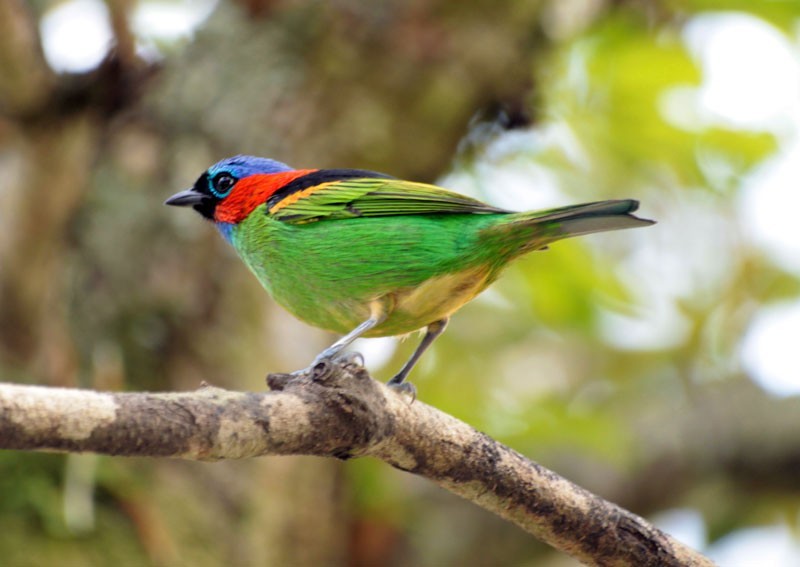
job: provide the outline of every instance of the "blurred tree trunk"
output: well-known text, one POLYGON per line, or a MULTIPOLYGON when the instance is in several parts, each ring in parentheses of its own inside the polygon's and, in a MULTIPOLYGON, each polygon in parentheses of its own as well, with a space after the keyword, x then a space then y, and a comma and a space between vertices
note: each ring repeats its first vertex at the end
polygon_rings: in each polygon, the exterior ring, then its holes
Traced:
POLYGON ((64 281, 65 237, 68 227, 87 190, 87 182, 97 144, 98 130, 92 119, 83 114, 60 120, 56 118, 48 124, 37 124, 26 128, 22 151, 16 157, 19 161, 16 194, 10 196, 16 201, 4 210, 4 226, 13 228, 4 232, 0 257, 3 269, 0 279, 0 318, 3 322, 0 337, 4 357, 12 363, 20 364, 26 361, 37 361, 33 369, 50 383, 75 375, 74 358, 65 323, 65 316, 60 283, 64 281))

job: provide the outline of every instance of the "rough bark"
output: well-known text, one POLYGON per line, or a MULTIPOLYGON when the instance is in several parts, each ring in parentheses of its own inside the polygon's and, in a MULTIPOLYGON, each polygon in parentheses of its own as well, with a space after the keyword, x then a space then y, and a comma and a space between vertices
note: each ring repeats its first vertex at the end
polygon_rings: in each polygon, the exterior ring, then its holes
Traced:
POLYGON ((269 375, 270 392, 233 392, 205 385, 196 391, 183 393, 102 393, 89 391, 0 384, 0 449, 92 452, 110 455, 168 457, 203 460, 236 459, 268 455, 310 455, 341 458, 374 456, 401 470, 420 475, 508 520, 551 545, 591 565, 684 566, 713 564, 707 559, 668 536, 639 517, 583 489, 458 420, 419 401, 413 401, 375 381, 352 358, 333 364, 323 363, 304 375, 269 375))

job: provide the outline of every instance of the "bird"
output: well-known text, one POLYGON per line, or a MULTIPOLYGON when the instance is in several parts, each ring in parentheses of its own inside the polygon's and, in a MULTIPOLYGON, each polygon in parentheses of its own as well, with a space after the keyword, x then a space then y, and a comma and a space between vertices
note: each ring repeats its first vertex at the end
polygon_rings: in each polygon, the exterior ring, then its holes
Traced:
POLYGON ((239 154, 217 162, 200 175, 192 187, 167 198, 165 205, 190 207, 214 225, 276 302, 304 323, 343 335, 314 359, 309 369, 321 362, 337 358, 356 338, 405 335, 425 329, 418 347, 387 385, 416 394, 416 390, 406 379, 415 364, 447 326, 450 316, 493 283, 509 263, 528 252, 545 249, 553 242, 573 236, 652 225, 654 221, 632 215, 640 203, 632 199, 607 200, 536 211, 513 212, 434 185, 399 179, 385 174, 359 169, 296 169, 272 159, 239 154))

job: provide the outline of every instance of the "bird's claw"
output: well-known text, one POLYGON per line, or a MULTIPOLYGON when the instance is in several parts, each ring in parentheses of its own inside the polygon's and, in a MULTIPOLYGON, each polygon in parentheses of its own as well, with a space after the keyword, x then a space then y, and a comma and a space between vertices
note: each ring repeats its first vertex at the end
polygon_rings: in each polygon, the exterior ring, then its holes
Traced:
POLYGON ((292 372, 291 375, 296 377, 309 376, 318 381, 326 379, 331 373, 333 365, 350 366, 354 366, 360 369, 364 367, 365 362, 363 356, 357 352, 350 352, 336 358, 328 355, 321 355, 315 358, 313 362, 306 368, 292 372))
POLYGON ((307 367, 291 372, 290 376, 300 378, 305 377, 309 377, 315 378, 320 375, 324 374, 331 361, 330 359, 323 358, 321 359, 316 359, 307 367))
POLYGON ((404 382, 396 383, 389 381, 387 384, 388 387, 402 395, 407 396, 411 398, 410 403, 413 403, 416 399, 417 394, 417 390, 413 383, 405 381, 404 382))
POLYGON ((354 351, 346 353, 335 360, 339 363, 346 366, 355 366, 359 368, 363 368, 365 364, 364 358, 362 354, 354 351))

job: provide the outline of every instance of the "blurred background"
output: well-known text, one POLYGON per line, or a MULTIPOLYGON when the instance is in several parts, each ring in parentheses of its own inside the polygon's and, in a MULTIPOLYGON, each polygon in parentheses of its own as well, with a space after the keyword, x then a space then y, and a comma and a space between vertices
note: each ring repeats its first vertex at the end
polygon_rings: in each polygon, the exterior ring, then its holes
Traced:
MULTIPOLYGON (((602 496, 650 519, 724 565, 800 565, 800 356, 800 2, 723 0, 400 1, 212 0, 4 0, 0 5, 0 380, 121 391, 196 389, 202 380, 232 389, 263 390, 266 372, 299 369, 335 338, 298 322, 274 305, 212 227, 190 211, 163 208, 164 198, 190 185, 209 164, 238 152, 269 156, 299 167, 359 167, 442 185, 508 208, 526 209, 629 196, 642 200, 642 216, 659 220, 654 227, 569 240, 520 260, 487 292, 460 312, 412 377, 422 398, 602 496)), ((1 452, 0 457, 0 557, 5 565, 391 565, 574 565, 515 527, 419 479, 376 462, 284 457, 209 463, 1 452)), ((375 377, 389 379, 418 342, 377 339, 357 343, 375 377)))

